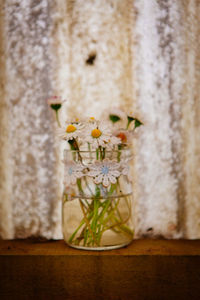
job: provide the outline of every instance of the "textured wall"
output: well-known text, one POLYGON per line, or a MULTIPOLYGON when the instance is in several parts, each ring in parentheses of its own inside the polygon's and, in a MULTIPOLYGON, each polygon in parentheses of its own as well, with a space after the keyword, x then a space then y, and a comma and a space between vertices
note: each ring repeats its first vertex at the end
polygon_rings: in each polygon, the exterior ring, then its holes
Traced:
POLYGON ((70 99, 65 107, 62 118, 87 115, 98 116, 103 109, 121 104, 125 109, 134 110, 145 123, 135 140, 135 213, 136 237, 152 236, 200 238, 200 137, 199 133, 200 113, 200 57, 199 53, 200 13, 200 2, 196 0, 163 0, 157 1, 149 0, 69 1, 59 0, 52 2, 46 0, 30 1, 4 0, 4 9, 1 15, 1 40, 5 40, 0 46, 1 55, 0 126, 1 131, 0 168, 1 181, 0 190, 0 233, 3 238, 22 237, 33 235, 57 238, 61 237, 60 224, 60 201, 61 188, 58 181, 61 171, 55 149, 54 131, 51 114, 44 100, 49 94, 56 93, 70 99))
POLYGON ((135 68, 136 86, 138 95, 136 103, 137 109, 141 112, 144 117, 145 126, 138 139, 137 148, 136 164, 137 212, 138 234, 150 235, 163 235, 169 237, 175 237, 183 232, 179 217, 179 211, 182 210, 183 200, 183 194, 180 188, 183 179, 182 160, 182 156, 181 117, 181 110, 182 92, 185 79, 182 75, 185 62, 184 59, 185 52, 184 47, 184 33, 182 29, 181 19, 183 12, 183 8, 180 1, 156 1, 152 6, 152 1, 135 1, 135 8, 138 13, 136 19, 135 28, 132 30, 136 40, 134 70, 135 68))
POLYGON ((185 192, 185 209, 184 213, 185 217, 185 232, 187 237, 192 238, 200 238, 200 50, 200 1, 196 0, 197 1, 184 1, 185 6, 184 17, 183 21, 185 25, 185 30, 186 42, 185 46, 186 54, 186 62, 184 67, 185 83, 183 91, 182 114, 182 133, 184 152, 183 158, 184 164, 184 174, 185 180, 184 184, 185 192))
POLYGON ((135 1, 136 21, 133 31, 135 38, 135 60, 133 65, 136 81, 136 106, 144 118, 146 124, 137 141, 136 169, 136 197, 137 201, 136 212, 137 218, 136 222, 138 236, 142 235, 157 236, 199 238, 200 234, 200 180, 199 167, 200 163, 199 130, 200 111, 199 80, 200 72, 199 65, 200 61, 199 50, 199 35, 200 1, 158 1, 152 5, 152 1, 135 1))
POLYGON ((55 18, 56 28, 54 37, 56 45, 63 45, 57 51, 58 62, 57 87, 60 92, 70 99, 66 108, 67 114, 71 116, 80 115, 99 115, 104 108, 115 106, 121 103, 126 107, 130 107, 133 101, 132 92, 132 67, 131 69, 132 55, 131 46, 133 41, 131 33, 132 25, 134 21, 133 14, 133 1, 107 0, 98 1, 88 0, 86 1, 78 0, 76 1, 57 1, 57 9, 59 13, 55 18), (87 61, 92 57, 95 57, 92 64, 87 61), (87 107, 86 113, 83 108, 87 107))
POLYGON ((1 167, 4 171, 3 183, 1 199, 1 214, 3 219, 1 219, 2 233, 2 237, 26 237, 32 235, 38 235, 45 236, 49 238, 53 236, 58 220, 55 215, 56 210, 55 207, 57 200, 56 167, 56 163, 54 147, 53 129, 51 123, 51 115, 45 100, 48 95, 52 93, 51 58, 50 44, 51 28, 51 19, 48 1, 20 1, 6 0, 4 8, 4 59, 6 60, 5 69, 5 98, 0 100, 3 101, 3 109, 2 113, 6 119, 2 125, 4 129, 1 136, 3 143, 2 163, 1 167), (7 230, 7 225, 5 218, 9 220, 9 230, 7 230))
POLYGON ((0 48, 0 146, 0 158, 1 162, 0 167, 0 218, 0 233, 3 238, 13 238, 12 209, 12 205, 10 201, 10 196, 12 192, 9 187, 7 183, 9 181, 11 168, 10 168, 9 145, 9 141, 7 137, 9 133, 8 125, 9 115, 8 103, 6 101, 6 97, 5 90, 6 86, 5 71, 6 66, 5 65, 5 44, 4 33, 3 29, 5 24, 4 21, 4 12, 3 7, 4 3, 1 1, 0 10, 0 41, 1 39, 0 48))

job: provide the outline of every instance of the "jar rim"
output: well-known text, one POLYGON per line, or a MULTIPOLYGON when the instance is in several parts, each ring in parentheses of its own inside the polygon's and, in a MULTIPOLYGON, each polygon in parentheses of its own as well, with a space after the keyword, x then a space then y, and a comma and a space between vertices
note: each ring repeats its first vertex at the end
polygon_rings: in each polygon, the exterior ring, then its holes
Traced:
MULTIPOLYGON (((64 149, 65 152, 76 153, 96 153, 96 150, 78 150, 64 149)), ((115 153, 124 152, 128 152, 132 151, 131 152, 133 151, 132 147, 129 148, 117 150, 106 150, 106 153, 115 153)))
POLYGON ((112 200, 118 198, 124 198, 128 197, 133 196, 133 192, 129 192, 131 193, 123 194, 115 195, 104 197, 105 196, 96 197, 92 197, 88 195, 88 196, 86 195, 82 196, 84 195, 79 195, 71 196, 72 201, 73 200, 79 198, 81 199, 92 200, 92 201, 97 200, 109 199, 112 200))

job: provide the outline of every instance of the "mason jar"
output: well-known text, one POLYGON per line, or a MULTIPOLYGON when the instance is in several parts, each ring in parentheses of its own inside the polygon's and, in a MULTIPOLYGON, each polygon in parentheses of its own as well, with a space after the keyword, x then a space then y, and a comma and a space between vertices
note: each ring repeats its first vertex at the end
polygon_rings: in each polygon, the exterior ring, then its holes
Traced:
POLYGON ((64 150, 64 187, 62 205, 62 227, 64 239, 69 246, 80 249, 93 250, 104 250, 120 248, 129 244, 133 239, 134 234, 132 210, 133 199, 132 180, 132 175, 133 157, 131 149, 128 148, 111 151, 100 149, 93 151, 64 150))

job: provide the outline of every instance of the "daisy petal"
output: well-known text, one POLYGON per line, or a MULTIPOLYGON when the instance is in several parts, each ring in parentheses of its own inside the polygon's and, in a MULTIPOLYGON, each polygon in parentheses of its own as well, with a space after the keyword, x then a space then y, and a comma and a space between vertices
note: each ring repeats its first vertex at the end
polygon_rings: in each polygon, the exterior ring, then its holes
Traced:
POLYGON ((112 175, 116 177, 119 177, 120 176, 120 172, 116 170, 112 170, 112 175))
POLYGON ((97 176, 99 173, 99 171, 97 170, 91 170, 93 171, 89 171, 87 174, 88 176, 93 177, 97 176))
POLYGON ((94 181, 97 185, 98 184, 102 182, 103 176, 101 173, 100 175, 95 178, 94 181))
POLYGON ((110 174, 109 179, 112 184, 115 184, 117 181, 115 177, 111 175, 110 174))
POLYGON ((109 184, 108 176, 104 176, 103 181, 103 185, 104 187, 108 187, 110 183, 109 184))

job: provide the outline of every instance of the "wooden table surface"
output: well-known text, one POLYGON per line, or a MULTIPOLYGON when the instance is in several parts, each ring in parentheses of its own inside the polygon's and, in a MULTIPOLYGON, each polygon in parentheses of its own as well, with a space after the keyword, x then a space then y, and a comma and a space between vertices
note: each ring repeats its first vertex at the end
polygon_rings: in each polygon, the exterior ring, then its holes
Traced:
POLYGON ((79 255, 84 256, 129 256, 156 255, 173 256, 177 255, 182 256, 190 255, 188 256, 200 255, 200 240, 152 240, 148 239, 140 240, 134 240, 131 244, 126 247, 120 249, 103 251, 93 251, 79 250, 69 247, 63 240, 51 241, 43 241, 35 239, 27 239, 23 240, 0 240, 0 255, 60 255, 75 256, 79 255))
POLYGON ((127 247, 115 250, 105 251, 92 251, 78 250, 68 247, 62 240, 56 241, 41 241, 29 240, 0 241, 0 299, 10 299, 15 300, 28 299, 93 299, 117 300, 140 299, 154 300, 175 299, 187 299, 191 300, 200 299, 200 240, 135 240, 127 247))

